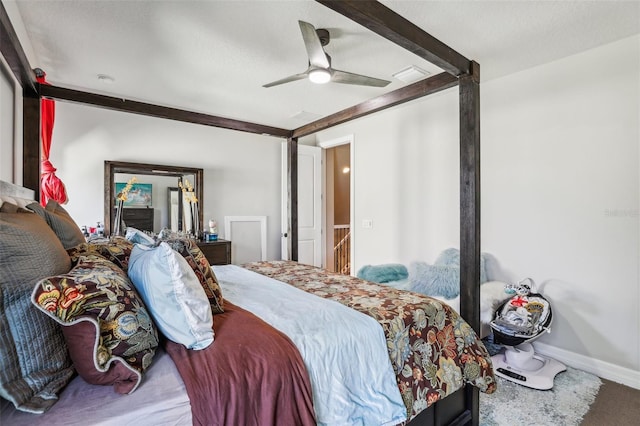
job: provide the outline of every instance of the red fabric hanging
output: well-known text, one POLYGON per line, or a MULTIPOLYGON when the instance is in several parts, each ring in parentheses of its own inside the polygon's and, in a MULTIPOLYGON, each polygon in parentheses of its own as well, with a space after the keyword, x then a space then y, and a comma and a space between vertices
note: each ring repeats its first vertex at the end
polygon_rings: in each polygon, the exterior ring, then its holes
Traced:
MULTIPOLYGON (((41 171, 41 193, 40 202, 45 207, 50 198, 61 204, 65 204, 68 200, 66 189, 64 183, 55 175, 56 169, 49 160, 55 116, 55 103, 52 99, 41 98, 41 138, 42 142, 41 171)), ((42 84, 48 84, 45 79, 46 75, 42 70, 37 77, 37 81, 42 84)))

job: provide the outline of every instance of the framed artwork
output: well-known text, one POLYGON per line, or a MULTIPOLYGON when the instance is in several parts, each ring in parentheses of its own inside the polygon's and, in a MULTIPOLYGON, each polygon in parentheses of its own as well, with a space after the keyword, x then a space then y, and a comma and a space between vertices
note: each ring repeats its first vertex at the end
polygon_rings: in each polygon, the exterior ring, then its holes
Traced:
MULTIPOLYGON (((124 201, 123 206, 126 207, 152 207, 152 184, 138 183, 133 183, 127 195, 127 200, 124 201)), ((123 182, 115 182, 115 191, 114 198, 124 189, 127 183, 123 182)), ((116 200, 116 206, 117 204, 117 198, 116 200)))

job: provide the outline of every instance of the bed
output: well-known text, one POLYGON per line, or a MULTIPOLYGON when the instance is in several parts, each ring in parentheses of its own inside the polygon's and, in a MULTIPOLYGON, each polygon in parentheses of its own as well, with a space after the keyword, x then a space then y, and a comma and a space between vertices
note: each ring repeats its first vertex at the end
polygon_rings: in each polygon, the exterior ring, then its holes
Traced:
MULTIPOLYGON (((109 385, 86 382, 77 358, 72 357, 73 365, 81 373, 64 386, 57 402, 52 394, 43 415, 15 410, 8 400, 3 401, 1 419, 8 424, 82 424, 88 417, 93 424, 139 423, 144 424, 400 424, 418 417, 428 407, 470 384, 491 393, 496 387, 489 355, 471 327, 450 306, 425 296, 398 290, 291 261, 256 262, 240 267, 232 265, 213 267, 224 296, 224 311, 214 315, 215 342, 203 350, 192 350, 161 336, 155 359, 131 391, 114 393, 109 385)), ((29 348, 25 359, 38 352, 46 352, 49 340, 33 341, 19 330, 21 320, 42 314, 16 297, 13 257, 34 257, 28 261, 43 265, 44 270, 28 268, 42 280, 34 286, 33 279, 16 283, 35 301, 38 288, 48 286, 44 257, 51 239, 59 238, 73 264, 85 261, 81 284, 88 287, 90 270, 99 269, 95 262, 85 260, 86 247, 121 247, 134 244, 121 238, 92 243, 66 243, 57 221, 40 219, 36 213, 16 212, 16 207, 34 209, 30 199, 20 197, 23 188, 3 182, 0 191, 0 226, 3 236, 0 250, 2 267, 2 321, 18 349, 21 345, 29 348), (30 254, 24 241, 29 231, 37 232, 36 254, 30 254), (52 228, 49 233, 35 227, 44 224, 52 228)), ((70 349, 75 339, 90 347, 83 336, 96 334, 92 324, 78 332, 82 321, 56 324, 70 349)), ((118 257, 119 265, 130 276, 133 269, 133 248, 118 257)), ((9 344, 3 340, 3 356, 7 356, 9 344)), ((100 286, 106 287, 106 275, 100 275, 100 286)), ((109 323, 105 318, 97 328, 101 330, 109 323)), ((9 387, 3 379, 2 393, 9 387)), ((66 281, 61 290, 72 287, 66 281)), ((21 409, 31 409, 26 402, 21 409)))
MULTIPOLYGON (((479 330, 479 284, 480 230, 479 210, 480 188, 479 64, 467 59, 397 14, 377 2, 342 2, 318 1, 330 8, 441 67, 445 72, 318 120, 294 130, 281 129, 169 108, 54 86, 42 86, 36 83, 31 68, 3 9, 1 27, 3 39, 11 40, 2 47, 3 55, 23 89, 24 130, 23 183, 27 188, 38 188, 40 178, 39 99, 43 97, 86 104, 128 112, 285 138, 288 142, 289 230, 290 260, 297 261, 297 139, 349 120, 452 87, 458 86, 460 93, 460 206, 461 295, 460 313, 472 330, 479 330)), ((411 424, 477 424, 479 400, 477 387, 466 385, 456 391, 450 390, 441 395, 438 400, 412 417, 411 424)))
MULTIPOLYGON (((224 297, 224 311, 214 315, 215 342, 203 350, 192 350, 161 336, 153 361, 132 391, 115 393, 110 386, 87 383, 83 374, 75 376, 60 392, 59 399, 41 415, 16 410, 8 400, 3 400, 1 419, 5 424, 83 424, 88 416, 93 424, 118 424, 135 422, 141 424, 400 424, 417 419, 425 409, 470 384, 485 392, 493 392, 496 385, 488 353, 471 327, 449 306, 429 297, 395 289, 291 261, 264 261, 238 266, 232 265, 212 267, 224 297)), ((11 211, 14 206, 33 209, 22 188, 3 182, 0 188, 0 214, 2 281, 2 320, 12 331, 13 345, 20 347, 23 336, 7 318, 16 307, 15 289, 11 288, 12 257, 28 255, 11 244, 16 232, 27 233, 24 228, 14 226, 17 220, 28 218, 31 229, 37 213, 11 211)), ((87 246, 104 244, 89 242, 67 248, 65 253, 78 263, 83 261, 87 246)), ((87 346, 83 336, 66 332, 72 325, 76 333, 82 323, 55 324, 62 330, 68 346, 76 339, 87 346)), ((119 258, 121 269, 132 275, 132 249, 119 258)), ((43 280, 35 286, 30 282, 18 283, 34 300, 43 280)), ((50 236, 36 230, 40 239, 36 244, 38 254, 44 253, 50 236)), ((28 341, 32 350, 46 352, 46 341, 28 341)), ((42 314, 23 304, 19 318, 42 314)), ((88 269, 99 267, 91 261, 84 264, 82 285, 87 285, 88 269)), ((65 242, 53 224, 42 220, 61 241, 65 242)), ((133 243, 120 238, 103 242, 120 245, 133 243)), ((94 326, 88 325, 79 332, 94 335, 94 326)), ((2 354, 11 352, 3 335, 2 354)), ((105 279, 101 275, 100 285, 105 286, 105 279)), ((74 367, 81 366, 73 357, 74 367)), ((98 328, 103 330, 106 319, 98 328)))

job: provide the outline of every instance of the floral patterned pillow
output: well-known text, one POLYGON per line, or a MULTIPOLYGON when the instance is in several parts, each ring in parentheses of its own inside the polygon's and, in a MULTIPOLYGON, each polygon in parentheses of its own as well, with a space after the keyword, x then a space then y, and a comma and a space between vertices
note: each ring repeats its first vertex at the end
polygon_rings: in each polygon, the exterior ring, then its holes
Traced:
POLYGON ((113 237, 111 238, 103 238, 95 239, 85 243, 80 244, 67 250, 67 252, 71 258, 73 265, 77 263, 80 256, 93 255, 99 255, 109 260, 126 272, 128 268, 128 264, 131 253, 133 247, 133 243, 122 237, 113 237))
POLYGON ((165 242, 184 257, 197 276, 209 300, 213 314, 223 313, 224 311, 222 292, 216 277, 205 255, 197 245, 195 241, 190 239, 179 238, 177 239, 170 239, 162 240, 165 242))
POLYGON ((69 273, 46 278, 38 282, 32 294, 31 300, 37 307, 63 326, 63 330, 71 358, 78 373, 88 382, 94 384, 113 384, 116 392, 124 394, 133 392, 139 384, 143 373, 150 365, 158 344, 157 331, 145 306, 125 273, 116 265, 100 256, 92 255, 78 256, 76 265, 69 273))

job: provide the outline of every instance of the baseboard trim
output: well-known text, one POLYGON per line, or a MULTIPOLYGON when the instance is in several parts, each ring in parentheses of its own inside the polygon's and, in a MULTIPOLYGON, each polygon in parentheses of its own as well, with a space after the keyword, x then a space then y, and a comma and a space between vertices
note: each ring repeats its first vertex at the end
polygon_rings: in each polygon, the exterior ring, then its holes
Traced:
POLYGON ((537 353, 556 359, 571 367, 585 371, 596 375, 602 378, 616 382, 636 389, 640 389, 640 372, 603 361, 595 359, 546 344, 537 342, 533 344, 537 353))

